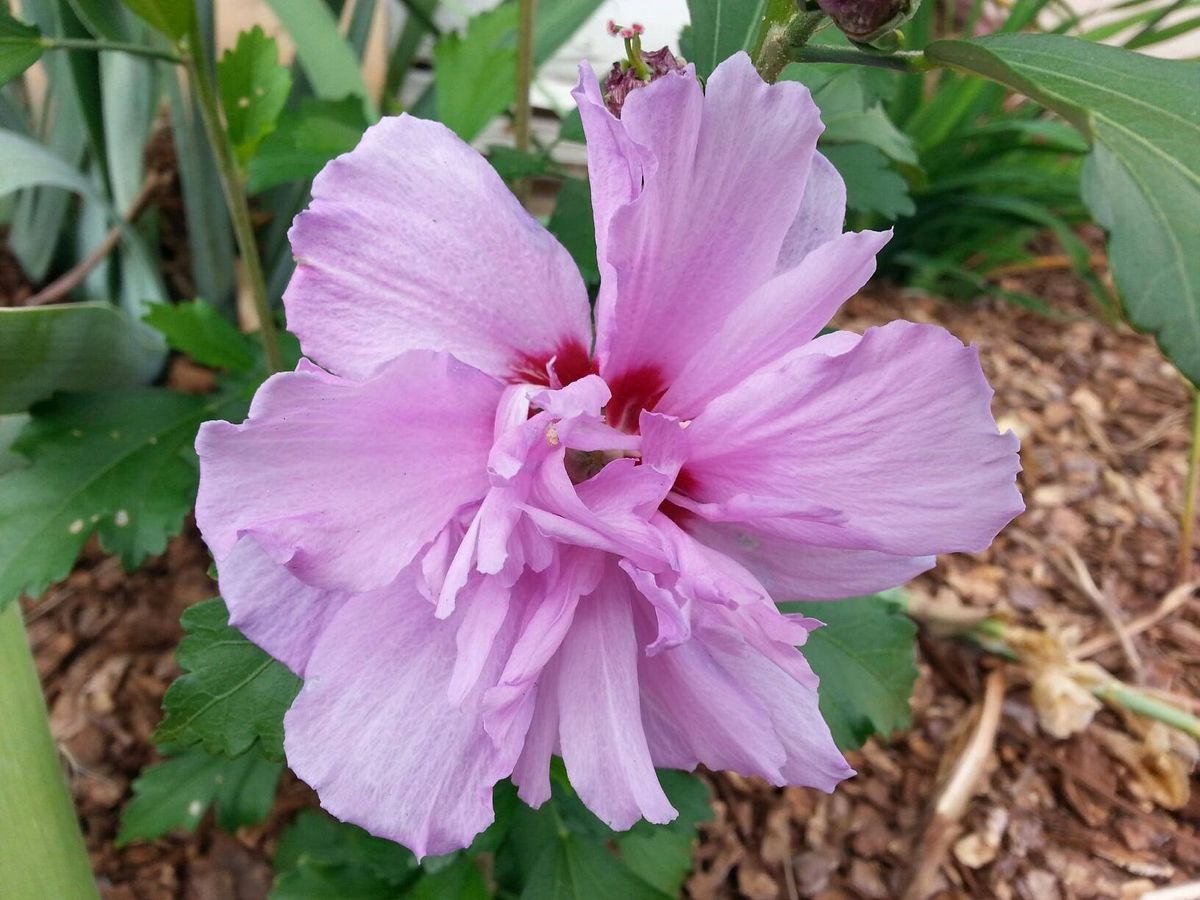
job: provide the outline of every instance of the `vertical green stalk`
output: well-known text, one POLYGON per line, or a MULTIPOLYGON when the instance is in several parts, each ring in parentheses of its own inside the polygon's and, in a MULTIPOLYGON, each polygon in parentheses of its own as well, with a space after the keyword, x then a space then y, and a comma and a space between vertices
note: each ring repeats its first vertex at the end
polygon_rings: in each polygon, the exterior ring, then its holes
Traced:
POLYGON ((1178 550, 1177 573, 1177 581, 1182 582, 1188 580, 1191 573, 1193 546, 1193 530, 1196 514, 1197 487, 1200 480, 1200 391, 1192 388, 1192 427, 1188 474, 1185 491, 1184 506, 1180 524, 1180 542, 1178 550))
POLYGON ((10 900, 44 900, 48 898, 87 900, 99 897, 49 725, 44 700, 17 603, 13 602, 0 616, 0 887, 0 893, 10 900))
MULTIPOLYGON (((531 93, 534 70, 534 45, 536 10, 536 0, 519 0, 519 13, 515 83, 514 134, 516 148, 522 152, 528 152, 531 141, 531 93)), ((529 192, 529 182, 523 178, 516 186, 518 199, 527 204, 529 192)))
POLYGON ((774 18, 779 13, 772 13, 780 4, 772 4, 768 9, 768 15, 764 17, 753 59, 760 76, 768 83, 774 83, 798 50, 806 45, 812 36, 828 21, 822 12, 796 12, 794 4, 788 4, 788 17, 783 19, 774 18))
POLYGON ((187 37, 188 53, 186 63, 190 82, 200 110, 207 137, 213 149, 222 188, 259 321, 259 331, 269 373, 281 371, 282 363, 274 321, 267 295, 265 280, 240 172, 223 125, 206 49, 198 23, 194 18, 187 37))

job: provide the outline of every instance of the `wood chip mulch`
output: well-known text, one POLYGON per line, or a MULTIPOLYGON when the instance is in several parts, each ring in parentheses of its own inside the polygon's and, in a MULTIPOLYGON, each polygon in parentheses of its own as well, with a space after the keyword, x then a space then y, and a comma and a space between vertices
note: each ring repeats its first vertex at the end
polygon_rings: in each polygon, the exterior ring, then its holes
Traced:
MULTIPOLYGON (((1091 639, 1113 634, 1112 626, 1067 558, 1072 547, 1099 593, 1127 623, 1151 611, 1175 585, 1174 560, 1186 467, 1188 390, 1149 338, 1091 319, 1071 279, 1050 274, 1032 288, 1064 314, 1056 319, 998 303, 951 305, 879 287, 850 303, 837 324, 857 330, 898 317, 941 324, 981 348, 984 367, 996 391, 995 413, 1022 438, 1022 486, 1028 509, 985 555, 949 557, 911 588, 921 596, 1007 611, 1015 622, 1091 639)), ((177 672, 173 656, 181 610, 212 593, 207 556, 191 526, 166 552, 132 575, 92 549, 68 579, 25 607, 38 664, 93 861, 106 900, 255 900, 266 896, 271 880, 270 858, 278 834, 298 809, 315 801, 309 789, 287 777, 269 822, 227 837, 206 822, 197 833, 114 849, 119 811, 141 766, 155 759, 151 740, 163 691, 177 672)), ((1040 730, 1027 685, 1015 671, 1009 681, 996 747, 930 887, 939 898, 1135 898, 1155 889, 1200 878, 1200 795, 1153 783, 1153 773, 1119 760, 1130 726, 1107 709, 1083 735, 1057 741, 1040 730)), ((703 827, 688 897, 772 899, 899 898, 915 868, 932 849, 924 838, 928 811, 947 767, 954 763, 993 659, 956 641, 924 635, 911 732, 871 742, 850 760, 860 774, 830 796, 803 789, 778 789, 731 775, 713 776, 716 818, 703 827)), ((1141 664, 1135 669, 1118 646, 1094 657, 1116 676, 1168 691, 1196 712, 1200 685, 1200 613, 1193 602, 1132 639, 1141 664)))

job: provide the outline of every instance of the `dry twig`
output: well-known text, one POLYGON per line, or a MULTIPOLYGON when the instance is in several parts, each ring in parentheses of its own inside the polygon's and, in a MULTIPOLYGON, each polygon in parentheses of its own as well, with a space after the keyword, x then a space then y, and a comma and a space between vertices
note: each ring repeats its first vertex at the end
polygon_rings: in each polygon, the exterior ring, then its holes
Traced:
POLYGON ((946 857, 957 831, 958 824, 967 808, 994 748, 1007 681, 1001 668, 989 672, 973 733, 957 760, 945 785, 935 800, 928 825, 918 846, 924 850, 916 860, 903 895, 904 900, 922 900, 930 894, 933 879, 946 857))

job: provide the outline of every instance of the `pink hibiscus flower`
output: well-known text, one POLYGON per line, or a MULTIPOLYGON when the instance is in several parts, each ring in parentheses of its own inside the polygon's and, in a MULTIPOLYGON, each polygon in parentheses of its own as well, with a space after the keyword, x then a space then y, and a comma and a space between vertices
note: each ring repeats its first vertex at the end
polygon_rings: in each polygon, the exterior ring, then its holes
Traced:
POLYGON ((244 424, 206 423, 196 443, 202 467, 197 519, 216 560, 233 625, 305 679, 285 722, 287 760, 332 813, 425 854, 461 848, 492 821, 492 787, 509 776, 533 806, 549 798, 551 754, 560 754, 579 797, 613 829, 675 816, 653 768, 706 766, 829 791, 851 773, 818 712, 817 681, 798 647, 817 622, 780 615, 772 599, 836 598, 893 586, 932 566, 935 553, 982 550, 1020 510, 1016 437, 998 434, 976 352, 939 328, 900 321, 859 334, 818 334, 842 302, 866 282, 887 233, 843 233, 845 187, 814 147, 822 124, 807 89, 795 82, 766 86, 743 53, 718 66, 703 91, 690 66, 629 94, 620 119, 607 110, 594 74, 584 66, 576 96, 584 119, 601 277, 594 337, 586 289, 568 253, 521 207, 486 161, 441 125, 405 116, 383 120, 315 179, 312 203, 290 232, 298 267, 285 296, 288 319, 309 360, 263 384, 244 424))

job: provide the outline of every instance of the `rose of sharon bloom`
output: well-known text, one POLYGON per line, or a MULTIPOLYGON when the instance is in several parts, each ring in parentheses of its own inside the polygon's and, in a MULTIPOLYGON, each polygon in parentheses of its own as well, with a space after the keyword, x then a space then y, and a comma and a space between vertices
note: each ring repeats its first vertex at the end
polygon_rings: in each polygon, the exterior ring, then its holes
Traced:
POLYGON ((463 847, 492 821, 492 786, 509 776, 531 806, 550 797, 550 757, 560 755, 579 798, 613 829, 675 817, 654 767, 722 769, 827 791, 851 774, 818 711, 817 679, 798 648, 818 622, 781 615, 773 599, 839 598, 896 585, 933 565, 935 553, 982 550, 1018 511, 1016 437, 998 434, 976 352, 940 328, 900 321, 859 334, 818 332, 870 275, 887 233, 843 233, 845 185, 814 147, 822 126, 808 90, 796 82, 766 86, 743 53, 718 66, 703 92, 690 66, 629 94, 619 120, 606 109, 595 74, 585 65, 575 94, 584 118, 601 279, 594 333, 585 286, 569 254, 520 206, 485 160, 441 125, 405 116, 383 120, 315 179, 312 203, 290 231, 298 267, 284 298, 289 322, 309 360, 263 384, 244 424, 206 423, 196 441, 202 467, 197 519, 216 560, 233 625, 305 679, 285 722, 287 760, 333 814, 427 855, 463 847))

